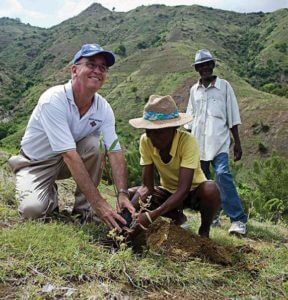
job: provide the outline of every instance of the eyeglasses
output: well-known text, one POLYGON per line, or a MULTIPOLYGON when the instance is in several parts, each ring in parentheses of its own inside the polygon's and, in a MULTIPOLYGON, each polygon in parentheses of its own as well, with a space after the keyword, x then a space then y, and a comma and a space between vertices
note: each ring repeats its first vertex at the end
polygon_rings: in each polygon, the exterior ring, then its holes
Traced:
POLYGON ((100 64, 98 64, 88 61, 81 63, 77 63, 74 65, 83 65, 83 64, 87 66, 89 69, 94 71, 95 70, 98 68, 101 73, 107 73, 109 69, 106 65, 100 64))

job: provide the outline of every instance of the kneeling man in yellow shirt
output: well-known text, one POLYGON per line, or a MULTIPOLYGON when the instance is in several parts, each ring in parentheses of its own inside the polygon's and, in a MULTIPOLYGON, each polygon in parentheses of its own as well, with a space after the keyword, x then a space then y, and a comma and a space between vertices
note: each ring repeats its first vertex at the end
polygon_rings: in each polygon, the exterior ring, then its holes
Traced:
MULTIPOLYGON (((220 205, 220 196, 218 188, 215 182, 207 179, 201 169, 200 162, 200 154, 199 147, 194 137, 187 133, 178 129, 179 127, 191 121, 192 117, 184 113, 179 113, 175 102, 171 96, 162 96, 152 95, 144 108, 143 117, 129 120, 129 123, 136 128, 143 128, 146 132, 141 136, 140 143, 140 150, 141 158, 140 163, 142 167, 142 186, 129 189, 130 196, 137 193, 142 200, 151 195, 149 211, 140 214, 138 218, 138 224, 135 229, 135 233, 147 228, 154 220, 160 216, 171 218, 175 225, 181 225, 187 221, 186 217, 183 213, 183 208, 188 208, 199 211, 201 215, 201 224, 198 232, 200 236, 209 237, 210 226, 214 216, 220 205), (156 168, 160 176, 160 186, 154 186, 154 168, 156 168)), ((137 197, 133 197, 132 203, 136 209, 141 208, 137 197)))

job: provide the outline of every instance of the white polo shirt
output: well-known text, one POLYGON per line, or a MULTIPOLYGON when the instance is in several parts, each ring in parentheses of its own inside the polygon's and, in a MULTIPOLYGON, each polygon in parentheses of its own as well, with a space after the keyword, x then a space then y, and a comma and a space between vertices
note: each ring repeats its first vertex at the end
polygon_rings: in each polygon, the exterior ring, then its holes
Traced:
MULTIPOLYGON (((71 80, 68 83, 50 88, 42 94, 30 118, 24 135, 21 142, 21 146, 25 154, 32 160, 42 160, 70 150, 76 150, 76 143, 85 137, 91 134, 98 136, 102 135, 105 148, 109 149, 115 140, 118 138, 115 131, 115 119, 114 114, 110 105, 102 96, 96 93, 92 104, 88 111, 80 118, 79 110, 74 101, 71 80)), ((119 151, 121 148, 118 142, 111 151, 119 151)))
POLYGON ((193 121, 184 127, 191 130, 191 132, 195 137, 200 147, 200 160, 209 161, 213 160, 215 156, 221 153, 228 153, 230 144, 230 129, 235 125, 241 124, 241 122, 237 100, 230 84, 225 80, 217 77, 215 81, 210 84, 207 88, 199 82, 192 86, 190 92, 190 96, 187 109, 187 113, 193 116, 193 121))

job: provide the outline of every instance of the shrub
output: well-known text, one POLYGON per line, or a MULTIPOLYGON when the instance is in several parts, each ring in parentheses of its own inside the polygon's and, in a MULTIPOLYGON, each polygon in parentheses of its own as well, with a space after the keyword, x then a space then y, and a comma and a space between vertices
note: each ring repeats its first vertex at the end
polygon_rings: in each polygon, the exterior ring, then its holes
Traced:
POLYGON ((270 220, 275 222, 275 223, 282 219, 287 223, 288 221, 288 188, 287 184, 288 172, 288 162, 275 153, 273 153, 270 157, 262 161, 254 161, 252 169, 246 173, 245 179, 239 179, 242 169, 242 164, 231 164, 233 175, 237 185, 237 190, 244 206, 250 217, 256 218, 259 220, 270 220))
POLYGON ((125 155, 127 163, 128 171, 128 186, 131 187, 141 185, 141 174, 140 159, 140 155, 137 147, 135 146, 130 148, 133 148, 129 150, 128 150, 125 155))
POLYGON ((115 50, 114 52, 119 55, 122 56, 126 56, 126 47, 122 44, 120 44, 115 50))
POLYGON ((286 53, 288 52, 288 46, 286 42, 282 43, 279 43, 275 45, 275 48, 279 50, 279 52, 286 53))
POLYGON ((145 42, 140 42, 135 46, 139 49, 144 49, 149 47, 149 45, 145 42))
MULTIPOLYGON (((125 157, 127 165, 128 173, 128 187, 130 187, 137 186, 141 184, 141 173, 140 160, 140 156, 137 143, 132 142, 132 144, 130 141, 129 148, 125 153, 125 157)), ((114 184, 113 179, 112 172, 107 156, 106 157, 105 166, 103 170, 102 177, 102 178, 108 185, 114 184)), ((109 148, 113 148, 112 146, 109 148)), ((100 144, 102 143, 101 141, 100 144)), ((99 146, 102 147, 104 146, 99 146)))

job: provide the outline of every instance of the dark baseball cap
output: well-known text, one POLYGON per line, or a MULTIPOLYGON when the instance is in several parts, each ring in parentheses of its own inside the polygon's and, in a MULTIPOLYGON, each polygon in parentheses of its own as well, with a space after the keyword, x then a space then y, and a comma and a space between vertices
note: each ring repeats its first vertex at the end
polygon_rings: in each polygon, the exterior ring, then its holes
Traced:
POLYGON ((115 58, 114 54, 110 51, 107 51, 103 49, 100 45, 96 44, 86 44, 81 47, 81 48, 75 55, 73 59, 73 64, 76 64, 79 59, 83 57, 90 57, 99 54, 104 55, 108 67, 112 66, 115 62, 115 58))

